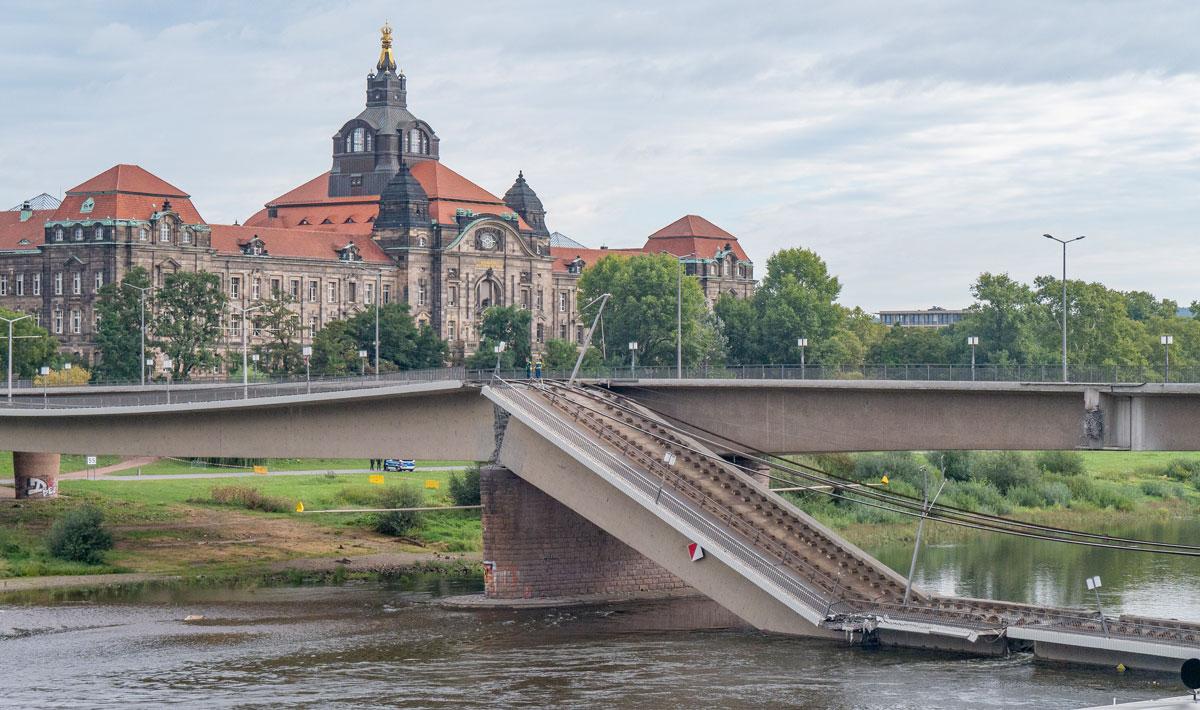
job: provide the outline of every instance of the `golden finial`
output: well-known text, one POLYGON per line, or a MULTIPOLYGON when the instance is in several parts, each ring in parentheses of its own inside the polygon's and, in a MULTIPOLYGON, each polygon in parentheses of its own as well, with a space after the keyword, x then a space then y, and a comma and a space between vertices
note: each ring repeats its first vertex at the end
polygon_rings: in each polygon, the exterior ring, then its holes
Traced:
POLYGON ((392 29, 386 21, 381 30, 381 53, 376 67, 380 71, 396 71, 397 65, 392 50, 392 29))

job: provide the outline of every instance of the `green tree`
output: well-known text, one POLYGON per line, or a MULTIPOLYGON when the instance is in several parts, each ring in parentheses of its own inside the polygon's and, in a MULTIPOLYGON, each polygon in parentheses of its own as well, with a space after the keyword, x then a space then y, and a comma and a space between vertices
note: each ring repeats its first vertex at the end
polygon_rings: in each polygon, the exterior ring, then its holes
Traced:
MULTIPOLYGON (((629 362, 631 356, 626 343, 638 342, 638 363, 648 365, 674 365, 676 361, 677 317, 679 276, 683 265, 674 256, 658 254, 630 256, 607 255, 585 270, 579 280, 580 304, 586 304, 605 293, 612 294, 603 314, 607 342, 617 344, 609 350, 614 361, 629 362)), ((711 331, 718 322, 706 318, 705 298, 699 284, 694 278, 682 278, 682 357, 685 365, 693 365, 710 355, 716 336, 711 331)), ((588 322, 594 317, 599 303, 581 310, 582 317, 588 322)))
POLYGON ((347 320, 338 319, 329 322, 314 335, 311 365, 313 371, 325 375, 344 375, 357 372, 359 368, 357 353, 359 346, 347 320))
POLYGON ((983 273, 971 287, 971 292, 976 301, 962 320, 946 333, 953 338, 952 346, 960 355, 957 359, 962 362, 966 336, 980 337, 976 361, 995 363, 1026 363, 1053 362, 1053 350, 1049 350, 1039 342, 1039 334, 1044 333, 1050 322, 1050 314, 1044 306, 1038 302, 1037 294, 1027 285, 1014 280, 1006 274, 983 273))
MULTIPOLYGON (((1092 365, 1147 365, 1140 346, 1145 327, 1130 317, 1125 294, 1106 288, 1103 284, 1068 280, 1068 361, 1075 364, 1092 365)), ((1037 299, 1044 304, 1051 317, 1044 331, 1047 350, 1061 353, 1061 307, 1062 281, 1043 275, 1035 279, 1037 299)))
POLYGON ((506 343, 505 352, 500 355, 500 367, 508 369, 523 368, 532 355, 531 333, 532 315, 530 311, 516 306, 493 306, 485 309, 480 327, 481 342, 478 351, 468 359, 467 366, 476 369, 486 369, 494 367, 496 362, 495 346, 502 341, 506 343))
POLYGON ((299 343, 302 331, 302 325, 299 315, 291 309, 296 300, 288 294, 275 290, 270 298, 261 302, 262 307, 254 312, 251 318, 255 331, 262 333, 267 338, 267 342, 255 348, 260 357, 261 368, 269 372, 283 374, 299 372, 303 370, 304 365, 299 343))
POLYGON ((870 349, 867 359, 870 363, 889 364, 908 364, 912 363, 931 364, 952 362, 953 348, 949 338, 940 329, 907 327, 896 325, 888 329, 882 340, 870 349))
POLYGON ((157 312, 154 321, 155 345, 173 360, 173 378, 187 379, 194 369, 215 366, 218 361, 215 347, 221 336, 221 325, 227 299, 216 274, 205 272, 176 272, 166 277, 162 288, 158 289, 156 300, 157 312))
MULTIPOLYGON (((545 370, 569 370, 573 368, 579 353, 579 349, 573 342, 562 339, 548 339, 545 344, 545 351, 543 359, 545 370)), ((594 347, 589 347, 582 363, 581 369, 585 369, 597 367, 603 364, 602 358, 598 349, 594 347)))
MULTIPOLYGON (((141 350, 142 338, 142 292, 123 284, 143 288, 151 286, 149 273, 143 267, 133 267, 119 283, 110 283, 102 287, 95 307, 99 318, 99 326, 96 336, 96 344, 101 357, 92 369, 93 381, 112 380, 139 380, 144 366, 141 350)), ((146 292, 145 315, 147 326, 152 325, 153 315, 151 292, 146 292)))
MULTIPOLYGON (((40 367, 50 363, 55 356, 58 344, 44 328, 37 326, 35 317, 29 317, 12 324, 13 342, 13 371, 15 376, 26 377, 33 377, 40 367)), ((8 356, 8 323, 0 320, 0 369, 6 371, 8 356)), ((0 316, 6 319, 17 319, 27 314, 0 308, 0 316)))
MULTIPOLYGON (((407 304, 392 303, 382 306, 379 313, 380 366, 382 370, 404 370, 442 367, 448 355, 448 346, 428 325, 417 325, 411 315, 407 304)), ((373 362, 375 335, 375 306, 357 313, 349 319, 348 330, 359 349, 368 351, 369 362, 373 362)))

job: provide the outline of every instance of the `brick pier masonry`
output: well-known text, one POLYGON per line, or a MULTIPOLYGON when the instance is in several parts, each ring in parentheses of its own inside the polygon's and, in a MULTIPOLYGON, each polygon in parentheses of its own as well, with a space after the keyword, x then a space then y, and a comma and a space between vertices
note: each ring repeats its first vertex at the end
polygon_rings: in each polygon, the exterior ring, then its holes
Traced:
POLYGON ((683 581, 505 468, 485 467, 481 472, 483 555, 485 562, 485 594, 491 599, 514 599, 584 597, 624 599, 673 593, 694 593, 683 581))

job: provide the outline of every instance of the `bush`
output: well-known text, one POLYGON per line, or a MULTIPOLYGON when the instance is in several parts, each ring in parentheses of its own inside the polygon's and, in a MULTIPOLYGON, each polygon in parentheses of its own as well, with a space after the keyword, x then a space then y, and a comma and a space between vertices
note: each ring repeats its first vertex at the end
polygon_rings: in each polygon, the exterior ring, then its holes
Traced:
POLYGON ((103 527, 103 516, 100 510, 94 507, 89 506, 70 511, 57 520, 51 529, 47 541, 47 546, 51 555, 64 560, 94 564, 103 563, 103 553, 113 547, 112 535, 103 527))
POLYGON ((1060 481, 1052 481, 1039 484, 1038 489, 1041 496, 1047 505, 1056 506, 1068 506, 1073 496, 1067 484, 1060 481))
POLYGON ((1038 453, 1036 457, 1036 464, 1041 470, 1068 475, 1079 475, 1085 473, 1084 457, 1076 451, 1044 451, 1038 453))
POLYGON ((241 507, 251 510, 257 510, 265 512, 287 512, 292 508, 289 500, 279 497, 266 495, 257 489, 249 486, 219 486, 211 489, 210 494, 210 500, 214 503, 241 507))
POLYGON ((969 480, 971 476, 972 452, 965 451, 946 450, 948 451, 934 451, 926 453, 926 458, 936 467, 942 470, 947 479, 961 481, 969 480))
POLYGON ((854 457, 849 454, 843 453, 828 453, 812 456, 812 462, 815 467, 829 474, 844 478, 849 477, 855 472, 856 464, 854 457))
POLYGON ((1038 482, 1039 472, 1029 457, 1021 452, 986 452, 976 456, 972 468, 972 478, 992 483, 1001 493, 1006 493, 1012 488, 1022 485, 1034 485, 1038 482))
POLYGON ((942 496, 948 504, 973 511, 1002 515, 1009 513, 1011 509, 1010 503, 999 491, 994 485, 986 481, 973 480, 952 484, 942 496))
POLYGON ((480 479, 480 469, 478 465, 473 465, 465 470, 461 477, 457 474, 451 474, 448 484, 449 493, 454 504, 460 506, 477 505, 481 504, 480 479))
POLYGON ((1178 458, 1171 461, 1162 472, 1167 476, 1172 479, 1180 481, 1191 481, 1200 475, 1200 460, 1194 460, 1178 458))
POLYGON ((1115 484, 1094 480, 1090 478, 1081 476, 1068 479, 1067 484, 1075 499, 1085 501, 1101 508, 1112 508, 1123 511, 1132 510, 1134 506, 1132 498, 1115 484))
POLYGON ((889 480, 906 481, 920 488, 924 485, 919 463, 914 455, 909 452, 891 452, 879 454, 864 454, 857 457, 853 478, 858 481, 868 483, 878 483, 884 475, 888 475, 889 480))
MULTIPOLYGON (((421 490, 410 484, 399 486, 389 486, 380 490, 377 495, 378 508, 409 508, 421 506, 424 501, 424 497, 421 490)), ((419 513, 412 511, 390 511, 376 514, 375 530, 386 535, 400 536, 405 535, 416 528, 419 517, 419 513)))

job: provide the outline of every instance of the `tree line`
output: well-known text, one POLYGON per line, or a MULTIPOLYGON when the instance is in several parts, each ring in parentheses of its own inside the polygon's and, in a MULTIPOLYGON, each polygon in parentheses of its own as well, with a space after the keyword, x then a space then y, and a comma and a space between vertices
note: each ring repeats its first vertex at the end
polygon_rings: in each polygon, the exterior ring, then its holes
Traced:
MULTIPOLYGON (((960 322, 941 328, 885 326, 861 309, 840 304, 841 282, 813 250, 789 247, 770 256, 757 291, 747 299, 724 294, 708 309, 699 280, 682 276, 683 265, 671 255, 608 255, 586 269, 578 281, 579 324, 597 326, 584 360, 585 367, 631 365, 630 343, 636 343, 639 365, 672 367, 676 361, 677 313, 682 313, 682 357, 685 367, 751 364, 794 364, 801 361, 797 338, 807 339, 806 362, 825 365, 970 363, 969 337, 977 337, 976 362, 1003 365, 1055 365, 1061 360, 1061 281, 1045 275, 1026 285, 1005 274, 982 273, 969 288, 974 301, 960 322), (596 319, 601 294, 610 294, 600 319, 596 319)), ((1178 304, 1145 291, 1117 291, 1099 283, 1071 280, 1067 282, 1068 361, 1076 365, 1154 367, 1161 363, 1160 335, 1172 335, 1171 362, 1179 366, 1200 364, 1200 319, 1180 315, 1178 304)), ((220 343, 236 339, 242 315, 231 307, 215 273, 179 272, 167 276, 161 286, 146 292, 146 346, 170 358, 174 380, 213 370, 240 371, 241 355, 220 356, 220 343)), ((343 319, 331 320, 311 337, 311 372, 343 376, 361 371, 363 349, 373 365, 376 311, 379 307, 380 366, 383 371, 438 367, 450 361, 450 348, 428 325, 416 323, 405 303, 367 307, 343 319)), ((96 343, 101 355, 92 372, 95 381, 138 380, 141 363, 141 291, 150 287, 150 275, 140 267, 101 289, 96 305, 99 322, 96 343)), ((531 311, 515 306, 486 308, 480 323, 481 347, 463 363, 472 369, 523 368, 539 349, 545 370, 570 369, 578 354, 574 333, 535 344, 531 311)), ((291 376, 306 371, 301 343, 309 341, 290 295, 275 291, 246 317, 260 373, 291 376)), ((64 360, 46 329, 27 319, 14 324, 14 372, 32 377, 40 366, 64 360)), ((0 357, 6 357, 7 340, 0 336, 0 357)), ((1191 313, 1200 313, 1200 305, 1193 301, 1191 313)), ((0 317, 18 316, 0 309, 0 317)))

